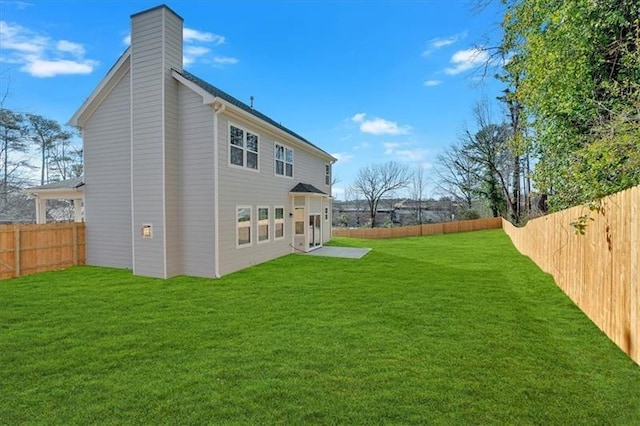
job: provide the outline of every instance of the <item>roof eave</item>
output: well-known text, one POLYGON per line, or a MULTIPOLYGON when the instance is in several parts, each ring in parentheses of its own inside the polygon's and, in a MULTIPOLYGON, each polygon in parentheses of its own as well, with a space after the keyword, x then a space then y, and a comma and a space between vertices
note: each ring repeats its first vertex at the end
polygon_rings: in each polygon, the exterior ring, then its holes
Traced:
POLYGON ((323 157, 329 162, 333 163, 338 160, 328 153, 317 147, 296 137, 261 119, 249 113, 243 109, 231 103, 220 97, 216 97, 215 100, 226 106, 224 108, 232 111, 248 120, 254 121, 259 121, 261 125, 267 128, 272 132, 290 141, 295 141, 298 145, 315 153, 323 157))

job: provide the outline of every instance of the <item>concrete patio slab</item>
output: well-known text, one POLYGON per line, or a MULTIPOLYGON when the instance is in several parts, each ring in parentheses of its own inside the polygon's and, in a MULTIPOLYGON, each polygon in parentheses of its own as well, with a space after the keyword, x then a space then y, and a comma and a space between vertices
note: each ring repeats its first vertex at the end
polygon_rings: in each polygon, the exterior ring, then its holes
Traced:
POLYGON ((325 246, 307 253, 307 255, 319 256, 332 257, 344 258, 359 259, 366 255, 372 249, 368 248, 338 247, 325 246))

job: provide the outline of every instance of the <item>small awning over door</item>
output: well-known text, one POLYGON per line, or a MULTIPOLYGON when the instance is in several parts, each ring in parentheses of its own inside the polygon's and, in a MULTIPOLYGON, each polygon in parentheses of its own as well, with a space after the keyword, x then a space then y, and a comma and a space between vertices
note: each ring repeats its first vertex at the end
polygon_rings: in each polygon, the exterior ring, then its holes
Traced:
POLYGON ((316 194, 318 195, 329 196, 324 192, 323 192, 312 185, 303 183, 298 183, 295 187, 290 190, 290 194, 295 195, 295 194, 304 195, 316 194))

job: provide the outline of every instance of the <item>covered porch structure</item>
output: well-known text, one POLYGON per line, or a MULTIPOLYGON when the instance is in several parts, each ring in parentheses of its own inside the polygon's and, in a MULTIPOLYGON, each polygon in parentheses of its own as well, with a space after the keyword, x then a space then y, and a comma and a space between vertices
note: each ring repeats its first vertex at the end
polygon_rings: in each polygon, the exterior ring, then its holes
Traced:
POLYGON ((44 185, 26 189, 25 192, 34 197, 35 201, 36 215, 36 224, 47 224, 47 200, 73 200, 73 218, 74 222, 83 222, 84 185, 83 178, 74 178, 58 182, 54 182, 44 185))
POLYGON ((330 240, 331 236, 331 197, 310 184, 298 183, 289 193, 292 205, 293 225, 293 239, 292 243, 295 250, 303 252, 308 252, 322 247, 324 243, 330 240))

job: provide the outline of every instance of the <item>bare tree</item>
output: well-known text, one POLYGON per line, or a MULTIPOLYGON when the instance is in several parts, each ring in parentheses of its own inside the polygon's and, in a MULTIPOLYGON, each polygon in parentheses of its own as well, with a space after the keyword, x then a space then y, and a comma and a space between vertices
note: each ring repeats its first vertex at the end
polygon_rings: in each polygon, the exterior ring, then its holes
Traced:
POLYGON ((505 212, 505 202, 511 211, 514 205, 512 194, 510 190, 511 186, 510 177, 510 166, 513 161, 511 152, 508 144, 511 130, 507 124, 493 125, 489 106, 485 100, 475 105, 473 110, 478 130, 474 133, 467 129, 462 138, 463 143, 462 152, 468 159, 478 165, 476 176, 482 183, 479 189, 480 195, 487 199, 494 216, 499 216, 505 212))
POLYGON ((391 161, 383 164, 375 164, 361 168, 358 173, 353 184, 354 189, 366 199, 371 217, 371 226, 373 229, 376 225, 376 214, 379 202, 383 196, 396 190, 407 187, 411 180, 411 175, 406 165, 391 161))
POLYGON ((423 223, 422 212, 423 203, 425 194, 427 181, 427 176, 424 167, 420 164, 413 173, 411 183, 411 198, 417 202, 416 213, 416 222, 421 225, 423 223))
POLYGON ((2 210, 4 211, 7 207, 8 199, 11 188, 17 186, 19 182, 16 178, 20 175, 23 168, 28 166, 27 161, 15 156, 28 152, 28 146, 25 140, 24 116, 11 110, 0 107, 0 160, 2 200, 2 210))
POLYGON ((478 198, 478 190, 480 183, 479 179, 477 178, 479 165, 473 161, 465 154, 462 146, 455 144, 448 147, 442 154, 438 155, 435 170, 437 176, 437 180, 436 184, 442 195, 450 197, 464 205, 466 209, 471 209, 474 203, 478 198))

